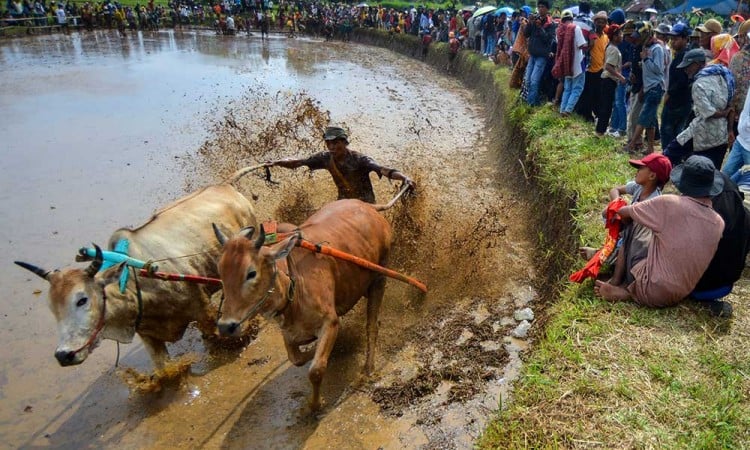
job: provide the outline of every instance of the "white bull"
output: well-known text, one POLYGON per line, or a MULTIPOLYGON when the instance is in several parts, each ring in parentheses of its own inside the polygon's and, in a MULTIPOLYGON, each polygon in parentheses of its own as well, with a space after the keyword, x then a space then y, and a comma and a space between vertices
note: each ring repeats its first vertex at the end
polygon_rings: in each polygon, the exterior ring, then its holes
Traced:
MULTIPOLYGON (((130 275, 124 293, 120 293, 119 278, 124 266, 115 266, 100 272, 101 254, 97 248, 97 257, 87 269, 71 268, 50 271, 22 262, 15 262, 50 282, 49 305, 57 321, 59 338, 55 356, 62 366, 81 364, 103 338, 129 344, 136 333, 140 336, 156 368, 162 368, 168 357, 165 343, 180 340, 190 322, 195 322, 204 336, 215 334, 217 311, 210 305, 210 296, 220 287, 201 284, 166 281, 141 277, 137 280, 142 295, 139 302, 134 276, 130 275)), ((225 230, 235 230, 243 226, 256 223, 254 210, 250 202, 230 184, 255 168, 250 166, 237 172, 223 184, 207 187, 180 199, 157 212, 144 224, 134 229, 123 228, 113 232, 107 248, 113 249, 118 241, 125 238, 129 245, 128 256, 144 261, 158 261, 159 271, 218 278, 217 261, 222 249, 216 243, 211 224, 216 223, 225 230)))

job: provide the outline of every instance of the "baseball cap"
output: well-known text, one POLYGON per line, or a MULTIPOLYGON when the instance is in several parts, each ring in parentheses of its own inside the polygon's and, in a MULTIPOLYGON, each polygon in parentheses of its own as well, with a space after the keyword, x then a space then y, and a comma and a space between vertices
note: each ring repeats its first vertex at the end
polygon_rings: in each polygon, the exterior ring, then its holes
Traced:
POLYGON ((679 36, 686 37, 690 35, 690 30, 685 24, 681 23, 678 23, 674 25, 669 33, 665 33, 671 36, 679 36))
POLYGON ((707 33, 716 33, 718 34, 723 32, 723 28, 720 22, 715 19, 708 19, 705 23, 697 27, 699 31, 707 33))
POLYGON ((672 166, 670 160, 664 155, 655 153, 651 153, 638 160, 633 159, 629 160, 630 165, 637 168, 644 167, 648 167, 656 175, 658 184, 663 186, 670 178, 670 174, 672 170, 672 166))
POLYGON ((706 52, 702 48, 689 50, 684 56, 683 59, 677 67, 678 69, 682 69, 688 66, 693 63, 698 62, 705 62, 707 58, 706 52))
POLYGON ((561 15, 561 18, 564 19, 570 18, 571 20, 574 17, 572 11, 568 10, 564 10, 561 15))

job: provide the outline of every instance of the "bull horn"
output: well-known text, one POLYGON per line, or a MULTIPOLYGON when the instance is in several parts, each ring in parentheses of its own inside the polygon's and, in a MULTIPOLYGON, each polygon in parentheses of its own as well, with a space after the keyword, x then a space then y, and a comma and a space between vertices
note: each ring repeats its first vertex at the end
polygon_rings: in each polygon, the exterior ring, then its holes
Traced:
POLYGON ((92 279, 101 268, 103 264, 103 254, 101 248, 97 245, 92 243, 96 251, 96 254, 94 259, 89 266, 85 269, 85 273, 92 279))
POLYGON ((260 249, 265 243, 265 231, 263 225, 264 224, 261 224, 259 229, 260 229, 259 235, 254 244, 256 249, 260 249))
POLYGON ((212 227, 215 235, 219 243, 223 246, 224 246, 227 240, 227 238, 214 222, 213 224, 212 222, 212 227))
POLYGON ((27 263, 19 261, 14 261, 15 264, 19 266, 32 272, 42 278, 46 280, 51 271, 43 269, 34 265, 27 263))

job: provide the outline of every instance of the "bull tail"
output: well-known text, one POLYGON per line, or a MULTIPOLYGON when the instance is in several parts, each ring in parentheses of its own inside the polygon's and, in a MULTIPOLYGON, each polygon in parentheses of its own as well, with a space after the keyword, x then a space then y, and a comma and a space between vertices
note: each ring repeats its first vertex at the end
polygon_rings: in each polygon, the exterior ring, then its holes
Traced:
POLYGON ((253 171, 264 167, 264 164, 260 164, 258 165, 245 167, 236 171, 225 181, 226 184, 230 184, 234 183, 247 174, 253 171))
POLYGON ((399 192, 395 195, 393 199, 386 204, 375 204, 371 206, 377 211, 384 211, 391 208, 396 202, 406 191, 410 189, 410 187, 407 183, 403 183, 403 184, 399 192))

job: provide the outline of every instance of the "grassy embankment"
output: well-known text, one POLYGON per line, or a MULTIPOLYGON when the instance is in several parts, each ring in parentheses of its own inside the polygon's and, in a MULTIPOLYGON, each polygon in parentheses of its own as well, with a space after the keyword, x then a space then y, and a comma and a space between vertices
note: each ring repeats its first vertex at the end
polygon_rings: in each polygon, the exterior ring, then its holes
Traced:
MULTIPOLYGON (((549 107, 532 109, 517 101, 518 91, 508 88, 509 71, 466 51, 458 56, 456 72, 463 81, 478 92, 489 113, 488 134, 491 141, 506 144, 497 150, 498 165, 514 168, 520 192, 529 191, 537 217, 532 225, 532 238, 536 240, 542 305, 538 305, 532 349, 524 358, 523 372, 515 385, 513 402, 502 407, 477 444, 482 448, 560 448, 583 447, 622 448, 750 448, 750 320, 747 302, 750 280, 743 278, 730 299, 735 308, 735 318, 730 321, 710 317, 704 309, 691 303, 663 310, 646 309, 630 303, 612 304, 593 297, 591 282, 578 285, 567 282, 567 275, 581 267, 583 262, 575 257, 577 245, 597 245, 603 241, 604 231, 600 214, 607 201, 607 190, 633 177, 627 156, 617 151, 622 144, 610 138, 595 139, 592 126, 574 118, 562 118, 549 107)), ((360 31, 356 39, 416 57, 419 52, 415 39, 407 36, 388 37, 373 31, 360 31)), ((441 69, 447 64, 446 45, 432 45, 426 62, 441 69)))

